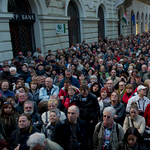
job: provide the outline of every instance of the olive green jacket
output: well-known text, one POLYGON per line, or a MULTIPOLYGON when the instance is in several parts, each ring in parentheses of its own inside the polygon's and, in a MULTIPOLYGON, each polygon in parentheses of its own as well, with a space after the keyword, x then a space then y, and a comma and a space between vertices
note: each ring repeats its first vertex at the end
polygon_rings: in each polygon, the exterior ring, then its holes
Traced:
MULTIPOLYGON (((93 137, 93 150, 102 150, 102 148, 104 137, 104 125, 102 121, 101 126, 99 132, 98 130, 100 123, 100 122, 96 125, 93 137)), ((120 137, 117 137, 116 124, 116 122, 114 122, 112 128, 111 135, 110 133, 110 138, 111 150, 115 150, 118 144, 124 137, 124 132, 122 127, 119 123, 118 126, 118 136, 120 137)))

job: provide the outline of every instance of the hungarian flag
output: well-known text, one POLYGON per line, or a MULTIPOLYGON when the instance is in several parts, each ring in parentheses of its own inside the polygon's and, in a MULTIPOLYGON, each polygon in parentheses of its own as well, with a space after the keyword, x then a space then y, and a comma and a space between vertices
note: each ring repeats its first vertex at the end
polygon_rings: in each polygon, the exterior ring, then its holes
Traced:
POLYGON ((128 26, 127 13, 125 12, 124 16, 122 18, 123 22, 124 21, 127 26, 128 26))

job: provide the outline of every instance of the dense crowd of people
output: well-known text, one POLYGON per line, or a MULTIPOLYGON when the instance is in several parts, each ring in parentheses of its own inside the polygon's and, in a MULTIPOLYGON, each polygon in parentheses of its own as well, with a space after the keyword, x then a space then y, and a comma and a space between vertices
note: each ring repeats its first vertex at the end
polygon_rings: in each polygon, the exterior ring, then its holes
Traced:
POLYGON ((143 33, 140 35, 135 35, 124 37, 121 36, 116 39, 99 39, 99 41, 94 43, 88 43, 84 40, 81 44, 76 44, 72 43, 68 49, 57 49, 57 54, 49 50, 47 55, 45 56, 39 47, 33 54, 29 51, 25 57, 22 52, 18 52, 18 56, 9 61, 4 61, 1 69, 0 80, 0 149, 5 150, 65 150, 144 150, 149 149, 150 129, 150 33, 143 33))

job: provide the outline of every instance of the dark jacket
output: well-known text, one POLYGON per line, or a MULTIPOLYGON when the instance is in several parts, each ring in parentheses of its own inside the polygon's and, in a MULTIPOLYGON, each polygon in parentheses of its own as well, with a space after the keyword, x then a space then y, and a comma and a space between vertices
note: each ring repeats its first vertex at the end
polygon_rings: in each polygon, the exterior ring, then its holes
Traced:
POLYGON ((29 93, 31 97, 31 100, 37 103, 41 102, 40 101, 39 96, 39 90, 38 88, 34 94, 30 91, 29 93))
MULTIPOLYGON (((129 150, 127 146, 126 147, 126 142, 125 144, 122 140, 121 142, 119 142, 115 150, 129 150)), ((138 147, 138 150, 147 150, 146 146, 141 142, 142 143, 137 143, 138 147)), ((135 147, 135 149, 136 149, 136 148, 135 147)), ((133 150, 134 150, 134 149, 133 148, 133 150)))
POLYGON ((40 76, 45 74, 45 70, 44 69, 41 71, 37 70, 36 72, 37 76, 40 76))
POLYGON ((0 133, 6 140, 7 137, 3 126, 1 122, 0 123, 0 133))
MULTIPOLYGON (((59 123, 56 124, 54 129, 53 132, 52 137, 52 141, 56 142, 57 143, 61 146, 66 150, 67 150, 68 143, 70 136, 71 132, 70 128, 70 124, 67 118, 64 123, 59 122, 59 123)), ((88 150, 88 133, 87 126, 86 122, 85 122, 82 120, 78 119, 77 124, 78 124, 77 131, 77 138, 79 143, 81 143, 81 145, 80 149, 83 150, 88 150)))
POLYGON ((2 91, 0 91, 1 94, 7 98, 8 96, 12 96, 15 97, 15 95, 12 91, 8 90, 4 92, 2 91))
POLYGON ((77 96, 76 105, 79 107, 80 111, 80 119, 81 119, 87 122, 88 124, 92 119, 95 124, 97 123, 100 112, 100 109, 97 98, 95 95, 90 92, 89 93, 87 97, 87 101, 83 101, 82 96, 82 94, 78 94, 77 96))
POLYGON ((17 121, 19 114, 15 112, 12 112, 12 113, 8 115, 4 115, 0 114, 0 121, 2 124, 4 128, 7 138, 9 138, 11 133, 15 130, 16 130, 17 126, 17 121))
POLYGON ((32 126, 38 128, 40 130, 41 130, 43 122, 42 123, 41 115, 38 113, 34 113, 31 115, 32 121, 32 126), (37 120, 38 122, 36 125, 37 120))
POLYGON ((133 92, 137 87, 138 87, 138 86, 143 84, 143 82, 139 82, 141 83, 139 84, 138 85, 136 81, 132 83, 132 84, 134 88, 133 92))
POLYGON ((30 135, 36 132, 40 132, 39 133, 41 132, 36 128, 32 126, 31 126, 25 131, 21 131, 19 127, 17 130, 16 130, 12 132, 11 137, 9 141, 10 147, 11 145, 14 149, 15 148, 19 145, 17 144, 20 144, 20 148, 18 149, 23 150, 29 150, 30 146, 29 148, 26 143, 30 135))
POLYGON ((2 80, 6 79, 12 83, 13 83, 13 80, 11 74, 10 76, 10 72, 6 72, 4 71, 0 74, 1 80, 2 80))
MULTIPOLYGON (((124 120, 125 116, 125 109, 123 104, 121 103, 117 103, 114 107, 115 111, 116 109, 116 114, 115 115, 119 116, 115 118, 114 119, 115 122, 121 124, 119 125, 123 125, 124 120)), ((104 103, 104 108, 102 109, 104 109, 112 104, 111 103, 111 102, 107 103, 104 103)))
MULTIPOLYGON (((72 77, 68 80, 70 80, 72 85, 78 87, 76 88, 80 88, 80 84, 78 80, 79 79, 77 79, 73 77, 72 77)), ((62 80, 61 81, 59 87, 60 90, 64 85, 64 81, 67 79, 65 78, 62 80)))
POLYGON ((27 72, 21 71, 20 75, 21 74, 23 77, 25 82, 27 78, 30 77, 30 72, 28 70, 27 72))

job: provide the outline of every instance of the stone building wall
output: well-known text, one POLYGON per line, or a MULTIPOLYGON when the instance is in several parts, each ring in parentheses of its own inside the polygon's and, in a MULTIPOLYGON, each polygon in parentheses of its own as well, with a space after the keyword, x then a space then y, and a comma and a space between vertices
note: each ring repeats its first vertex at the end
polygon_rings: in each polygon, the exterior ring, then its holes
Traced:
MULTIPOLYGON (((70 0, 46 0, 48 2, 46 6, 45 0, 28 0, 31 6, 32 11, 36 17, 36 21, 34 24, 34 31, 35 37, 36 47, 40 47, 45 55, 49 49, 55 52, 58 48, 60 49, 65 48, 66 50, 69 46, 69 35, 68 22, 70 18, 67 13, 70 0), (56 33, 56 24, 61 24, 59 23, 65 24, 66 29, 66 33, 56 33)), ((98 22, 101 18, 98 18, 99 7, 101 6, 103 10, 104 14, 105 29, 105 37, 111 38, 113 39, 118 37, 118 22, 125 12, 123 5, 120 5, 117 11, 115 4, 116 0, 72 0, 70 1, 74 1, 78 9, 80 18, 80 30, 81 42, 84 40, 89 43, 98 41, 98 22), (118 16, 118 11, 120 15, 120 19, 118 16)), ((147 5, 141 1, 133 0, 132 5, 127 9, 127 13, 129 24, 130 25, 126 26, 122 20, 119 25, 121 27, 120 32, 125 36, 131 34, 131 15, 132 9, 135 14, 136 20, 137 25, 133 27, 133 34, 141 33, 141 24, 143 21, 143 31, 146 31, 150 30, 150 5, 147 5), (137 18, 137 14, 139 14, 139 18, 137 18), (140 29, 138 32, 136 28, 140 29)), ((11 39, 10 32, 9 24, 9 20, 13 15, 12 13, 8 13, 8 0, 0 0, 0 62, 13 58, 11 39)))

